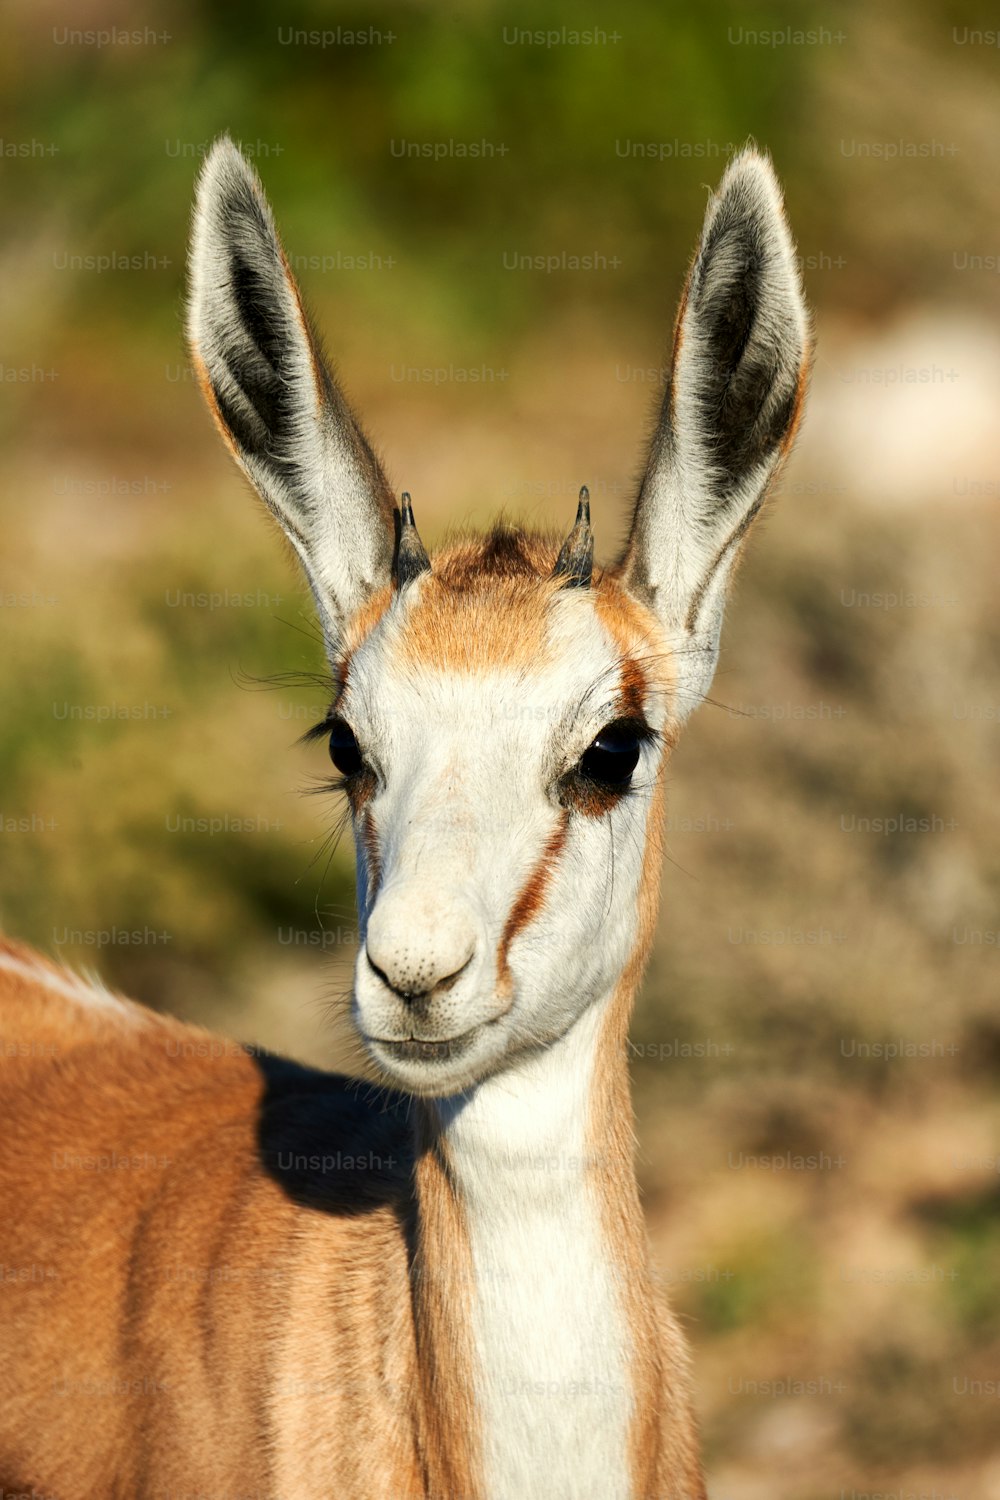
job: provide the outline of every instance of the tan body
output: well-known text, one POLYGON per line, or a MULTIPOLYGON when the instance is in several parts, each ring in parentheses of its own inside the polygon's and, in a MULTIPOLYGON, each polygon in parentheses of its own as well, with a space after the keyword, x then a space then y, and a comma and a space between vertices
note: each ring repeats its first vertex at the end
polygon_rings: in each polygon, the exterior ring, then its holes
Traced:
MULTIPOLYGON (((23 948, 0 945, 0 1032, 7 1044, 0 1074, 0 1199, 6 1206, 0 1309, 0 1493, 36 1490, 63 1500, 174 1500, 193 1495, 229 1500, 296 1500, 329 1495, 341 1500, 459 1499, 448 1478, 466 1465, 465 1443, 439 1435, 472 1427, 462 1386, 449 1390, 456 1340, 418 1289, 444 1287, 446 1306, 459 1309, 461 1239, 451 1233, 452 1208, 437 1182, 432 1149, 418 1175, 407 1100, 272 1058, 95 990, 23 948), (438 1380, 424 1389, 418 1367, 434 1360, 438 1380)), ((674 1402, 658 1402, 662 1439, 646 1457, 657 1500, 692 1500, 703 1495, 689 1417, 681 1336, 650 1301, 646 1329, 661 1328, 657 1364, 676 1389, 674 1402)))

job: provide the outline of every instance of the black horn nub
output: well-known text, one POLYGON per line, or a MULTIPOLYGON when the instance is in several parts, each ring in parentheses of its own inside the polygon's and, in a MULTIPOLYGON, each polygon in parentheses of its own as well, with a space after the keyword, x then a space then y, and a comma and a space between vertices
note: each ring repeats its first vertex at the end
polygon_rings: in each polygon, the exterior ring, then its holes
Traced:
POLYGON ((399 534, 395 562, 397 588, 401 589, 422 573, 431 569, 431 562, 421 541, 415 525, 410 494, 404 491, 401 498, 399 534))
POLYGON ((584 485, 580 491, 576 520, 573 528, 560 550, 553 572, 553 577, 563 578, 562 587, 590 587, 592 578, 594 543, 590 520, 589 490, 584 485))

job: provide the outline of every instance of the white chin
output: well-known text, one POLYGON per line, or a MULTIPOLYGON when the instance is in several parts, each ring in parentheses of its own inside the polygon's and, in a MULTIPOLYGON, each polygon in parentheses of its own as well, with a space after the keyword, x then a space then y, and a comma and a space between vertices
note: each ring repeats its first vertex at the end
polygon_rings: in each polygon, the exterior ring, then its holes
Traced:
POLYGON ((446 1097, 471 1087, 494 1069, 502 1059, 505 1048, 487 1044, 483 1026, 478 1026, 461 1036, 445 1041, 388 1041, 361 1034, 366 1049, 392 1087, 426 1097, 446 1097))

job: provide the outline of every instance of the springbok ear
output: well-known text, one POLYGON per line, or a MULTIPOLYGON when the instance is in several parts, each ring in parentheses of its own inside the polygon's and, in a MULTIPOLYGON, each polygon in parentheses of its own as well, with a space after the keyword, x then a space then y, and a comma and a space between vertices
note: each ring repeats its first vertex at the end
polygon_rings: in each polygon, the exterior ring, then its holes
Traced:
POLYGON ((807 378, 809 330, 794 247, 784 216, 780 190, 769 159, 748 148, 730 164, 708 208, 701 239, 682 298, 675 330, 671 370, 620 571, 625 585, 658 613, 678 660, 678 717, 683 718, 704 698, 715 671, 725 595, 741 545, 796 431, 807 378))
POLYGON ((332 652, 345 622, 375 589, 391 580, 395 528, 395 505, 378 461, 326 367, 307 319, 257 175, 227 136, 214 145, 198 181, 191 250, 188 333, 193 359, 209 406, 232 453, 282 527, 301 560, 317 602, 328 647, 332 652))

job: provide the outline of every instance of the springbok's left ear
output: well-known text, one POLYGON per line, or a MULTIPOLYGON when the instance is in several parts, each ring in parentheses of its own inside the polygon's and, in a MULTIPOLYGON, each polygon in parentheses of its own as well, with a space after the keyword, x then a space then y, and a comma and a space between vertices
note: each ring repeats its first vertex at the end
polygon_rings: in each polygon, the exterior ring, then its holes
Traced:
POLYGON ((690 272, 677 319, 671 371, 621 567, 622 582, 659 615, 678 662, 677 718, 684 718, 705 696, 715 671, 725 595, 742 542, 795 435, 806 384, 810 337, 795 251, 784 216, 780 190, 769 159, 748 148, 732 162, 708 208, 700 244, 690 272))

